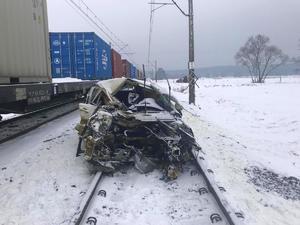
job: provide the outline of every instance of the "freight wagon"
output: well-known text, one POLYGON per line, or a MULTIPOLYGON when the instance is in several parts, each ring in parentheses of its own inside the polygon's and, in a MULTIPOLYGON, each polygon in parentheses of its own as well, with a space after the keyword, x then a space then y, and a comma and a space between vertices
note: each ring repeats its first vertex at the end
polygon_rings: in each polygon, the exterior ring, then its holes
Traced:
POLYGON ((122 59, 123 71, 124 76, 128 78, 130 78, 131 74, 131 63, 129 63, 126 59, 122 59))
POLYGON ((130 72, 130 77, 135 79, 136 77, 136 67, 132 64, 131 63, 130 72))
MULTIPOLYGON (((56 83, 52 83, 49 45, 49 40, 48 21, 46 0, 33 1, 31 0, 4 0, 0 2, 0 13, 1 17, 0 22, 0 107, 0 113, 8 113, 12 112, 19 113, 36 109, 54 99, 77 96, 86 93, 89 88, 96 83, 94 81, 80 82, 56 83)), ((108 53, 110 56, 110 48, 108 53)))
POLYGON ((22 113, 31 111, 50 103, 51 100, 59 101, 59 99, 73 98, 83 94, 86 94, 91 87, 96 84, 96 81, 84 81, 80 82, 72 82, 50 83, 23 84, 13 85, 0 85, 0 114, 11 113, 9 112, 18 113, 22 113))
POLYGON ((124 76, 122 61, 121 55, 115 50, 113 49, 111 49, 112 66, 112 77, 115 78, 119 78, 123 76, 124 76))
POLYGON ((131 77, 136 77, 135 73, 132 69, 132 65, 126 60, 121 60, 121 55, 114 50, 93 32, 49 33, 48 28, 47 5, 45 0, 36 1, 28 0, 10 0, 8 1, 0 1, 0 14, 2 19, 0 21, 0 90, 0 113, 16 112, 21 113, 30 109, 46 103, 61 96, 76 96, 80 93, 84 93, 99 80, 122 76, 131 77), (52 76, 55 78, 72 77, 84 80, 93 80, 95 81, 69 82, 52 83, 52 76), (10 21, 8 26, 7 21, 10 21))
POLYGON ((0 45, 0 84, 6 84, 51 83, 52 78, 72 77, 84 80, 100 80, 115 77, 119 77, 124 76, 134 78, 138 77, 131 63, 126 60, 121 60, 121 55, 114 50, 93 32, 61 33, 50 33, 49 39, 47 8, 46 0, 35 1, 29 0, 11 0, 9 1, 0 1, 0 14, 2 19, 0 21, 0 36, 1 40, 0 45), (8 26, 6 21, 10 21, 8 26))
POLYGON ((50 43, 51 61, 52 77, 54 78, 71 77, 86 80, 100 80, 112 78, 112 60, 111 47, 97 35, 93 32, 76 32, 74 33, 50 33, 50 43))

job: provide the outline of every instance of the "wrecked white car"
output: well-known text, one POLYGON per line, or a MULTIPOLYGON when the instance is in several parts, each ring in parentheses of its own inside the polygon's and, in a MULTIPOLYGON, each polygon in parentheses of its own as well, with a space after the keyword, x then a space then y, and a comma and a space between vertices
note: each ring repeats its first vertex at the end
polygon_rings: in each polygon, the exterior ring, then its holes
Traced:
POLYGON ((161 168, 164 172, 164 179, 175 179, 181 170, 182 164, 192 159, 191 149, 195 148, 199 148, 194 139, 192 131, 181 119, 181 112, 182 108, 175 98, 162 92, 152 84, 141 81, 124 78, 118 78, 100 82, 89 91, 87 98, 86 103, 79 106, 80 110, 81 121, 76 127, 79 133, 80 139, 77 152, 77 156, 83 154, 85 159, 94 165, 99 170, 106 172, 113 172, 128 164, 133 164, 141 173, 146 173, 156 168, 161 168))

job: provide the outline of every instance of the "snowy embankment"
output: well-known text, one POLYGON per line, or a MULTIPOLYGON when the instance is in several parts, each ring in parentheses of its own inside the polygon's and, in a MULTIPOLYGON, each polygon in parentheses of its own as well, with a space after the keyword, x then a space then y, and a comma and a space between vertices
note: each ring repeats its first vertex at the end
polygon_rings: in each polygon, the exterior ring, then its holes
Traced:
POLYGON ((0 200, 1 204, 0 217, 0 225, 18 224, 55 225, 61 224, 72 217, 92 178, 85 163, 82 158, 75 158, 78 140, 77 132, 74 129, 75 125, 79 120, 79 113, 77 111, 47 124, 23 136, 0 145, 0 200))
MULTIPOLYGON (((192 128, 199 143, 207 154, 207 161, 214 170, 216 178, 220 185, 226 188, 226 196, 236 211, 242 211, 246 217, 247 224, 271 225, 284 224, 294 225, 299 224, 300 218, 300 118, 300 77, 285 77, 281 83, 279 78, 268 79, 265 84, 252 84, 248 78, 199 79, 198 83, 201 88, 196 88, 196 106, 188 106, 188 90, 183 89, 188 85, 171 82, 173 93, 188 111, 184 111, 184 119, 192 128)), ((160 85, 167 87, 166 82, 162 81, 160 85)))

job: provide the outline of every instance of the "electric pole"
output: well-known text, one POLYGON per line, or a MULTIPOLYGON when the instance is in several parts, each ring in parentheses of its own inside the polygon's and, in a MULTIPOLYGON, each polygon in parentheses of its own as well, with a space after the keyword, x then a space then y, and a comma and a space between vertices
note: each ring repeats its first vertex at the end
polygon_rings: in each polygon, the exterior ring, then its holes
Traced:
POLYGON ((155 60, 155 80, 157 83, 157 60, 155 60))
POLYGON ((193 0, 189 0, 189 42, 189 62, 188 66, 189 72, 189 104, 195 104, 195 78, 194 71, 195 73, 194 66, 194 31, 193 12, 193 0))
POLYGON ((188 0, 189 13, 187 14, 179 7, 175 0, 172 0, 173 4, 180 10, 182 14, 188 17, 189 21, 189 58, 188 67, 189 75, 188 73, 189 89, 189 104, 195 104, 195 82, 196 84, 195 78, 194 59, 194 28, 193 9, 193 0, 188 0))
MULTIPOLYGON (((189 9, 189 13, 188 14, 183 11, 180 7, 175 0, 171 0, 172 2, 171 4, 169 3, 156 3, 153 1, 148 4, 155 5, 160 5, 159 7, 155 8, 151 7, 151 19, 154 11, 161 8, 162 7, 167 5, 175 5, 184 16, 188 17, 189 21, 189 58, 188 67, 189 75, 188 73, 189 89, 189 104, 195 104, 195 86, 196 82, 195 78, 194 59, 195 61, 194 52, 194 31, 193 4, 193 0, 188 0, 189 9)), ((150 35, 152 30, 150 28, 150 35)))

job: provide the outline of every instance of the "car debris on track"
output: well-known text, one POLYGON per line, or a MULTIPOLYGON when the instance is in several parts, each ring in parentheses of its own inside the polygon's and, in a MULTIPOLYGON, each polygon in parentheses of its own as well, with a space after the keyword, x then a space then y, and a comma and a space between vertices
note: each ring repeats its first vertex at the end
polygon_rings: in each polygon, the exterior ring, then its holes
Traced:
POLYGON ((147 173, 158 167, 163 170, 163 180, 172 180, 177 178, 181 170, 184 163, 193 159, 191 152, 194 150, 202 150, 195 141, 192 130, 181 120, 181 112, 182 108, 176 99, 160 90, 154 84, 125 78, 116 79, 101 81, 89 91, 86 102, 79 105, 80 110, 81 122, 75 127, 78 131, 80 138, 77 152, 77 156, 83 153, 85 159, 91 163, 100 171, 111 173, 116 171, 125 165, 132 164, 142 173, 147 173))

